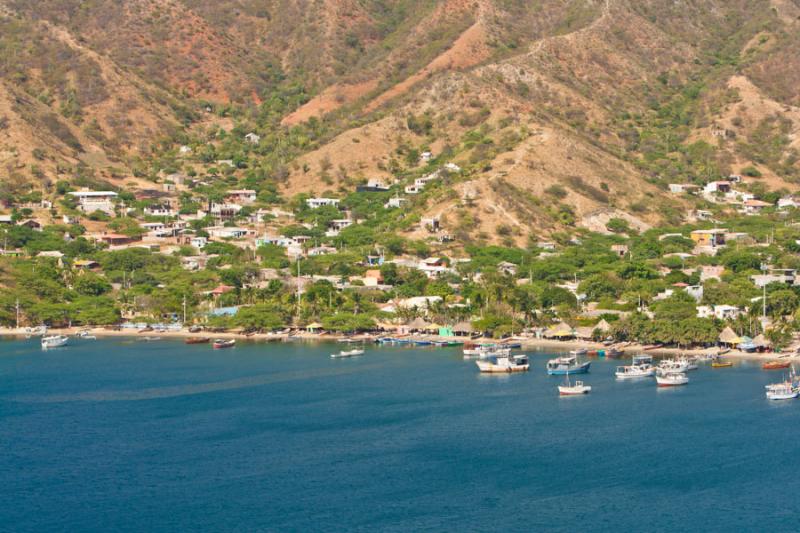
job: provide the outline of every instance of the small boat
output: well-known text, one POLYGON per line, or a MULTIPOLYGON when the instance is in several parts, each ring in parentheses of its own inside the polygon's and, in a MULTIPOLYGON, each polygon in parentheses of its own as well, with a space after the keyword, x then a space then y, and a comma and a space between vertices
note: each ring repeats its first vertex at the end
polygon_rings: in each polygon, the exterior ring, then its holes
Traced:
POLYGON ((646 364, 651 365, 653 364, 653 359, 652 355, 642 354, 632 356, 632 365, 642 365, 646 364))
POLYGON ((331 358, 348 358, 350 357, 364 355, 365 351, 362 349, 355 349, 347 351, 343 350, 337 353, 331 354, 331 358))
POLYGON ((800 394, 800 390, 796 387, 793 386, 791 381, 768 385, 766 387, 766 398, 770 400, 788 400, 797 398, 800 394))
POLYGON ((508 373, 529 371, 529 366, 528 357, 525 355, 517 355, 512 357, 492 357, 488 359, 475 361, 481 373, 508 373))
POLYGON ((345 338, 341 338, 336 341, 339 343, 355 343, 359 342, 355 339, 346 337, 345 338))
POLYGON ((520 342, 503 342, 499 345, 504 348, 515 349, 521 349, 522 347, 522 343, 520 342))
POLYGON ((590 361, 583 362, 579 362, 576 357, 570 355, 549 360, 546 367, 548 375, 563 375, 588 373, 591 363, 590 361))
POLYGON ((414 345, 424 346, 428 346, 433 344, 433 341, 424 339, 417 339, 412 341, 414 345))
POLYGON ((53 335, 49 336, 46 336, 41 339, 41 345, 42 349, 46 349, 50 348, 61 347, 67 344, 69 339, 65 336, 61 335, 53 335))
POLYGON ((770 370, 783 369, 789 368, 791 362, 787 360, 774 360, 766 362, 762 365, 762 369, 766 370, 770 370))
POLYGON ((206 337, 193 337, 185 339, 184 343, 190 345, 197 344, 207 344, 210 342, 210 338, 206 337))
POLYGON ((466 349, 463 351, 465 359, 470 359, 474 357, 477 357, 481 359, 486 359, 494 357, 509 357, 511 350, 507 348, 496 348, 487 346, 485 347, 481 347, 477 349, 466 349))
POLYGON ((684 373, 672 372, 656 373, 656 379, 658 387, 669 387, 685 385, 688 383, 689 379, 684 373))
POLYGON ((658 370, 663 373, 669 373, 667 372, 678 373, 683 373, 689 370, 689 362, 685 360, 664 359, 660 362, 658 366, 658 370))
POLYGON ((222 349, 234 347, 236 342, 234 339, 215 339, 212 345, 214 349, 222 349))
POLYGON ((574 350, 571 350, 569 353, 570 356, 578 357, 587 355, 588 351, 587 349, 578 349, 574 350))
POLYGON ((153 342, 161 340, 161 337, 155 337, 147 336, 143 338, 142 341, 147 342, 153 342))
POLYGON ((681 364, 686 364, 686 369, 690 371, 698 369, 698 360, 694 357, 681 356, 676 360, 681 364))
POLYGON ((615 375, 617 379, 631 379, 651 377, 655 375, 655 368, 648 364, 642 364, 640 365, 635 364, 627 366, 618 366, 616 369, 615 375))
POLYGON ((559 395, 563 396, 567 396, 582 395, 587 394, 591 391, 592 387, 584 384, 584 382, 579 380, 572 384, 569 381, 569 376, 567 375, 564 385, 558 386, 559 395))
POLYGON ((624 353, 623 351, 615 348, 611 348, 605 351, 605 355, 607 358, 616 359, 621 357, 625 354, 624 353))
POLYGON ((711 367, 714 368, 725 368, 734 366, 732 361, 725 361, 719 358, 716 358, 712 360, 711 367))

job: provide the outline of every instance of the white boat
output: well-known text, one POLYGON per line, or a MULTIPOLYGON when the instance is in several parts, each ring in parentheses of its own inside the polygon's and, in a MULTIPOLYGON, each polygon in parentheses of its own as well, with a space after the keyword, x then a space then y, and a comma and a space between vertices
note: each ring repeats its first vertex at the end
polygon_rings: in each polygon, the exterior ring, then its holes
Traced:
POLYGON ((656 380, 659 387, 669 387, 685 385, 688 383, 689 379, 684 373, 674 372, 658 372, 656 375, 656 380))
POLYGON ((581 356, 586 356, 588 352, 587 349, 575 349, 577 350, 572 350, 569 352, 570 356, 578 357, 581 356))
POLYGON ((366 352, 362 349, 354 349, 347 351, 343 350, 337 353, 331 354, 331 358, 346 358, 363 355, 366 352))
POLYGON ((676 361, 680 364, 685 364, 687 370, 698 370, 698 359, 695 357, 680 356, 676 361))
POLYGON ((632 359, 632 365, 645 365, 643 364, 652 365, 653 363, 653 358, 651 355, 643 354, 634 355, 632 359))
POLYGON ((800 393, 797 387, 793 387, 791 382, 785 382, 783 383, 772 384, 766 386, 766 398, 770 400, 788 400, 797 398, 800 393))
POLYGON ((59 347, 66 345, 68 342, 68 337, 60 335, 53 335, 49 336, 46 336, 41 339, 41 345, 43 349, 59 347))
POLYGON ((569 375, 567 374, 566 380, 564 385, 558 386, 558 391, 561 396, 567 396, 588 394, 591 391, 592 387, 588 385, 585 385, 583 381, 577 381, 572 385, 569 380, 569 375))
POLYGON ((655 375, 655 368, 648 364, 631 364, 633 365, 619 366, 616 369, 615 375, 617 379, 631 379, 651 377, 655 375))
POLYGON ((83 330, 78 332, 75 336, 78 338, 89 340, 96 340, 96 336, 92 335, 89 330, 83 330))
POLYGON ((587 373, 592 362, 588 361, 581 363, 578 361, 576 356, 565 356, 549 360, 547 363, 547 373, 550 375, 561 375, 587 373))
POLYGON ((658 371, 662 373, 683 373, 689 370, 689 362, 686 360, 663 359, 658 366, 658 371))
POLYGON ((511 348, 482 347, 474 349, 463 349, 464 359, 469 359, 476 357, 483 359, 486 359, 494 357, 509 357, 511 353, 511 348))
POLYGON ((529 363, 526 355, 518 355, 511 357, 493 357, 483 360, 475 361, 481 372, 486 373, 500 373, 523 372, 529 370, 529 363))

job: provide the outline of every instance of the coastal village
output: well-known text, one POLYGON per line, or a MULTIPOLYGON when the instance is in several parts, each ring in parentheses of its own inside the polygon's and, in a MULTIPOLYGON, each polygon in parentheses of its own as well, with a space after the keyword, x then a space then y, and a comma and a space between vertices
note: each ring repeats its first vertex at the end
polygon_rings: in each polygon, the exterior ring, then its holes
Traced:
MULTIPOLYGON (((795 220, 800 200, 787 191, 767 191, 738 174, 706 183, 669 183, 664 187, 688 204, 683 225, 640 231, 621 218, 612 218, 599 232, 581 228, 529 241, 527 245, 458 243, 444 217, 424 217, 410 207, 430 188, 451 188, 465 179, 462 167, 426 151, 420 154, 421 174, 389 181, 370 179, 337 194, 299 194, 284 200, 275 190, 226 187, 241 181, 220 176, 203 179, 176 171, 137 189, 74 187, 61 181, 50 196, 37 191, 8 203, 0 219, 4 288, 0 302, 0 323, 11 332, 34 328, 104 328, 105 333, 157 330, 179 334, 200 331, 265 338, 354 336, 404 338, 420 343, 473 339, 522 339, 530 343, 631 345, 681 349, 721 348, 744 352, 795 352, 799 343, 795 328, 800 299, 797 281, 800 222, 795 220)), ((244 141, 258 144, 259 136, 247 134, 244 141)), ((180 154, 190 154, 193 149, 182 145, 180 154)), ((470 197, 460 199, 468 210, 470 197)))

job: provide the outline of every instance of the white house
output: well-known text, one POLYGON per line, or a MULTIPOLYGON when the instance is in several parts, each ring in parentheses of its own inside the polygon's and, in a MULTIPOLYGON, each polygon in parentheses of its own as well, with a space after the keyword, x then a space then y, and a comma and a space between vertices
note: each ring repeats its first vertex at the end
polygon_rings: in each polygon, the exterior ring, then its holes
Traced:
POLYGON ((340 201, 339 199, 327 198, 308 198, 306 201, 308 207, 312 209, 316 209, 325 206, 332 206, 337 207, 340 201))
POLYGON ((143 209, 144 214, 149 216, 164 217, 172 217, 176 216, 175 210, 168 204, 160 204, 148 206, 143 209))
POLYGON ((209 227, 205 229, 211 237, 227 239, 239 239, 248 235, 250 231, 245 228, 221 226, 216 226, 212 227, 209 227))
POLYGON ((772 283, 783 283, 787 285, 795 285, 796 281, 797 271, 794 269, 769 269, 766 274, 751 275, 750 278, 757 287, 761 288, 772 283))
POLYGON ((751 199, 743 202, 743 212, 747 214, 758 214, 764 209, 772 206, 772 204, 756 199, 751 199))
POLYGON ((731 320, 737 318, 741 311, 738 307, 729 305, 718 305, 710 306, 706 305, 696 307, 698 318, 715 318, 721 320, 731 320))
POLYGON ((410 186, 406 186, 404 190, 406 194, 418 194, 422 189, 418 187, 415 185, 408 185, 410 186))
POLYGON ((336 219, 331 221, 328 226, 328 230, 326 231, 325 235, 329 237, 334 237, 338 235, 340 231, 354 224, 351 219, 336 219))
POLYGON ((206 237, 198 236, 194 236, 190 241, 190 245, 198 249, 202 249, 207 245, 208 241, 206 237))
POLYGON ((800 207, 800 203, 792 196, 788 196, 779 199, 777 203, 778 208, 781 209, 796 208, 800 207))
POLYGON ((78 191, 67 193, 77 199, 78 203, 78 209, 86 213, 91 213, 97 211, 105 212, 110 215, 114 213, 114 205, 113 201, 118 197, 118 193, 111 191, 78 191))
POLYGON ((384 204, 384 208, 388 209, 391 208, 400 208, 403 203, 407 202, 406 198, 397 197, 393 197, 388 200, 386 204, 384 204))
POLYGON ((700 186, 693 184, 680 184, 670 183, 668 186, 671 193, 675 194, 690 193, 698 191, 700 188, 700 186))
POLYGON ((250 132, 244 136, 245 139, 248 143, 256 145, 260 143, 261 137, 255 133, 254 132, 250 132))

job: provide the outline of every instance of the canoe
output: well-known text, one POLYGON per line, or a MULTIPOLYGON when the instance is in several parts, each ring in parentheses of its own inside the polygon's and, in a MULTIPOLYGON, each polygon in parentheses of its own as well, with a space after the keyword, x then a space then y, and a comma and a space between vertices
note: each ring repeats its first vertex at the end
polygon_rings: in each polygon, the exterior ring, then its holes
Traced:
POLYGON ((762 364, 762 369, 766 370, 770 370, 783 369, 789 368, 790 365, 790 361, 769 361, 762 364))
POLYGON ((194 338, 188 338, 185 340, 185 344, 206 344, 210 342, 210 338, 206 337, 198 337, 194 338))
POLYGON ((715 361, 711 363, 712 368, 722 368, 731 367, 733 366, 733 362, 729 361, 715 361))

